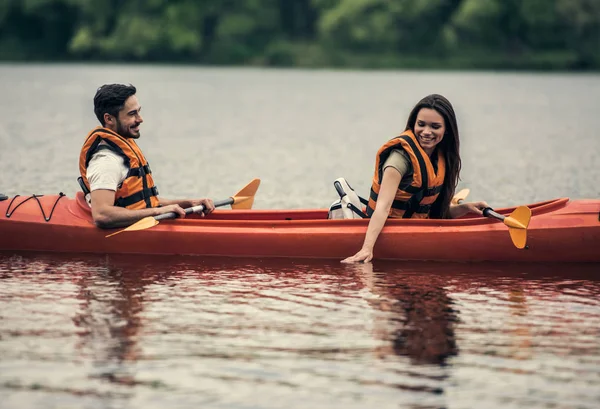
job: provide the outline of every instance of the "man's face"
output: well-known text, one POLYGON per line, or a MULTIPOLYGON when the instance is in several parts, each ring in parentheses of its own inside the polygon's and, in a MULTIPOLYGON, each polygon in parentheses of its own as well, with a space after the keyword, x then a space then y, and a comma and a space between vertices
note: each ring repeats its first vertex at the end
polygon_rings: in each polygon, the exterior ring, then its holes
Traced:
POLYGON ((132 95, 126 100, 123 108, 119 111, 117 119, 111 116, 111 121, 107 123, 107 127, 118 133, 120 135, 126 138, 131 138, 136 139, 140 137, 139 125, 144 121, 140 113, 141 107, 136 96, 132 95))

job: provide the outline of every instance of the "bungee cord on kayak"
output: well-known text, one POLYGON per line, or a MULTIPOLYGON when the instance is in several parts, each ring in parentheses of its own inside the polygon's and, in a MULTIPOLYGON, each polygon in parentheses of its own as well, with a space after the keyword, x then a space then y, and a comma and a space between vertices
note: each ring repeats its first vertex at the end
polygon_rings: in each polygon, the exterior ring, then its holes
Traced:
MULTIPOLYGON (((45 212, 41 203, 38 197, 42 197, 45 195, 38 195, 34 194, 30 196, 18 203, 15 207, 11 209, 14 202, 21 195, 15 195, 9 203, 6 213, 6 217, 10 218, 15 211, 23 204, 34 198, 38 204, 41 211, 43 217, 46 222, 49 222, 51 219, 55 209, 60 199, 61 199, 66 195, 62 192, 59 192, 58 196, 55 201, 52 207, 48 216, 46 216, 45 212)), ((6 199, 0 199, 1 201, 6 199)))

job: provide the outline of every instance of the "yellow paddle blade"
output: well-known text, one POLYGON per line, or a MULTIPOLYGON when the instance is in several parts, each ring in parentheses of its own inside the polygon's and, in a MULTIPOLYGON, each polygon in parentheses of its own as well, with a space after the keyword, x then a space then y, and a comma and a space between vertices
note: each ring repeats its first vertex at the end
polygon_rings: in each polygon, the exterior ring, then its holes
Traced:
POLYGON ((459 191, 459 192, 455 194, 451 201, 452 204, 458 204, 466 199, 470 192, 470 189, 466 188, 459 191))
POLYGON ((529 224, 531 216, 531 210, 525 206, 519 206, 508 216, 504 220, 505 225, 509 226, 509 231, 513 244, 519 249, 525 248, 527 240, 527 228, 529 224))
POLYGON ((518 249, 522 249, 525 248, 527 240, 527 231, 526 229, 509 227, 509 232, 511 239, 513 243, 518 249))
POLYGON ((105 236, 107 238, 118 234, 127 231, 135 231, 147 229, 155 226, 160 223, 151 216, 148 217, 144 218, 122 230, 115 232, 105 236))
POLYGON ((231 205, 232 209, 251 209, 253 205, 255 195, 260 185, 260 179, 255 178, 243 188, 232 197, 233 201, 235 202, 231 205))
POLYGON ((530 221, 531 215, 531 211, 528 207, 524 206, 519 206, 508 216, 504 220, 504 224, 511 228, 520 229, 527 229, 530 221))

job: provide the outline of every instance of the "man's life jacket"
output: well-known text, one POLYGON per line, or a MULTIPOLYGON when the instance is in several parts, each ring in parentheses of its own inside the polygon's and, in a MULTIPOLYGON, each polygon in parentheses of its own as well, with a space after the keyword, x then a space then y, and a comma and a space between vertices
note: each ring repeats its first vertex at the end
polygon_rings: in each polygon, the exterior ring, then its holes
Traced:
POLYGON ((426 152, 422 149, 412 131, 408 130, 384 144, 377 152, 376 163, 367 211, 367 215, 371 217, 374 212, 383 176, 383 166, 393 149, 400 149, 405 151, 408 155, 412 164, 413 172, 412 176, 403 175, 390 210, 389 217, 398 218, 428 218, 431 206, 437 198, 443 186, 445 174, 445 161, 443 153, 438 148, 437 159, 437 171, 426 152))
POLYGON ((102 149, 109 149, 123 157, 125 164, 129 169, 126 178, 117 188, 114 205, 130 209, 139 209, 155 207, 159 206, 158 191, 151 174, 151 170, 145 157, 133 138, 125 138, 108 128, 97 127, 88 135, 80 153, 79 166, 81 177, 81 182, 89 192, 90 185, 86 177, 87 168, 94 153, 102 149), (106 144, 100 145, 101 141, 106 144))

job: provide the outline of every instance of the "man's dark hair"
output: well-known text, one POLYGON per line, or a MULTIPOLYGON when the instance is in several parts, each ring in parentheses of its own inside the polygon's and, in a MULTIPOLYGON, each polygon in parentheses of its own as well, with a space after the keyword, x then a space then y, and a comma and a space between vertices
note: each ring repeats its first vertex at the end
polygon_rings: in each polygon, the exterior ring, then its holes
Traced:
POLYGON ((103 127, 105 125, 104 118, 104 114, 107 113, 115 117, 118 117, 118 113, 124 106, 126 100, 131 96, 136 94, 136 89, 133 85, 113 84, 106 84, 99 87, 94 98, 94 110, 95 114, 103 127))

